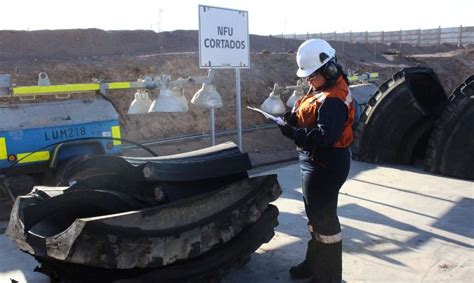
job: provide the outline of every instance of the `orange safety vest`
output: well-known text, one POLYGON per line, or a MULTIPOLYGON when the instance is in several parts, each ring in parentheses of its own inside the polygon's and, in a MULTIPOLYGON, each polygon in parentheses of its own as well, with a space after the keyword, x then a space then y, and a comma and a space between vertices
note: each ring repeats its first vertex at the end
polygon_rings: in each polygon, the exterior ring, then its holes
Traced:
POLYGON ((353 140, 352 125, 355 119, 355 110, 349 88, 342 76, 335 82, 337 83, 326 90, 326 91, 313 94, 312 89, 303 97, 298 100, 295 105, 295 112, 297 120, 297 124, 299 128, 315 128, 317 123, 318 115, 318 110, 326 98, 336 97, 344 102, 348 108, 348 113, 341 136, 337 142, 332 146, 339 148, 346 148, 350 146, 353 140))

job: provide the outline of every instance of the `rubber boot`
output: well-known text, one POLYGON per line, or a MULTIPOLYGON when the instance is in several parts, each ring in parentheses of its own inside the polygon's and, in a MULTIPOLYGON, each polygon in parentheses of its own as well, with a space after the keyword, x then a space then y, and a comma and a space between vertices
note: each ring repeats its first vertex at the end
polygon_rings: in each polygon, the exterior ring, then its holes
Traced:
POLYGON ((315 258, 313 269, 313 278, 311 283, 340 283, 342 279, 342 241, 336 243, 330 244, 325 244, 317 241, 315 242, 316 248, 317 258, 315 258))
POLYGON ((299 264, 290 268, 289 272, 292 278, 299 279, 304 279, 309 278, 313 276, 313 272, 311 266, 314 266, 315 262, 315 258, 316 246, 315 241, 316 240, 312 239, 308 241, 306 253, 305 260, 299 264))

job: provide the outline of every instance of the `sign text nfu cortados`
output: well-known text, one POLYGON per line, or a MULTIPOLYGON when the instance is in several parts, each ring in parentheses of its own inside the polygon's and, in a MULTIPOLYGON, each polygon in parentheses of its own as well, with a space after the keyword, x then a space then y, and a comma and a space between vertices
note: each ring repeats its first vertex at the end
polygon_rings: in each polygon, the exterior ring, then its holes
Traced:
POLYGON ((244 40, 240 40, 226 39, 222 37, 232 37, 234 33, 233 27, 223 26, 217 26, 216 33, 216 38, 204 38, 204 46, 207 48, 231 49, 246 49, 246 43, 244 40))

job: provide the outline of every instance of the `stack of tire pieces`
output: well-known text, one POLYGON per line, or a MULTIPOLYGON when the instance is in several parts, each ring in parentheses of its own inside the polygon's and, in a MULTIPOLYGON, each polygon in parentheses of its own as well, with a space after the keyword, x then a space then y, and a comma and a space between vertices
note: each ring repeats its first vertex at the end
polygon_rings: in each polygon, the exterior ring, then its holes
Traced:
POLYGON ((221 279, 231 267, 245 264, 258 247, 272 238, 277 224, 278 209, 270 204, 282 193, 275 174, 249 177, 247 171, 252 168, 247 153, 242 153, 234 143, 229 142, 208 148, 186 153, 162 157, 138 158, 115 156, 93 156, 72 164, 62 174, 62 187, 35 187, 30 194, 18 197, 13 207, 6 235, 15 241, 20 249, 34 256, 40 264, 36 270, 48 275, 53 282, 109 282, 117 280, 131 280, 135 282, 204 282, 221 279))
POLYGON ((404 68, 395 73, 391 78, 384 82, 369 100, 358 122, 354 127, 354 142, 352 147, 353 159, 366 162, 377 163, 411 164, 420 159, 425 159, 426 168, 429 172, 464 178, 473 178, 473 172, 469 172, 474 156, 473 150, 474 146, 473 131, 474 119, 473 80, 472 76, 457 88, 449 98, 443 88, 436 74, 432 69, 423 67, 404 68))

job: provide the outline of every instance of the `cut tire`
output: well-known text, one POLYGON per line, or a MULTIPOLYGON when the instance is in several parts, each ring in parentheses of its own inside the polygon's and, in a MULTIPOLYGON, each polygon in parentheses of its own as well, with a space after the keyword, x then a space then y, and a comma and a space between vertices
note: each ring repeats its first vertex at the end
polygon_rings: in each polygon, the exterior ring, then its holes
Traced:
POLYGON ((113 280, 118 280, 124 282, 217 282, 234 267, 239 267, 256 250, 264 243, 268 242, 267 234, 274 235, 274 229, 278 224, 277 218, 278 214, 278 210, 274 205, 269 205, 259 220, 255 223, 246 229, 230 242, 223 245, 219 248, 204 254, 197 258, 184 261, 171 265, 156 269, 135 269, 123 270, 96 268, 37 257, 36 259, 40 262, 40 266, 36 270, 48 275, 53 280, 60 282, 109 282, 113 280))
POLYGON ((162 182, 175 182, 196 181, 241 174, 245 173, 252 167, 247 153, 242 153, 236 145, 230 141, 216 146, 181 154, 157 157, 130 157, 108 156, 96 156, 90 157, 69 167, 63 174, 63 180, 61 184, 68 184, 72 181, 76 181, 86 176, 109 173, 122 175, 133 181, 162 182))
POLYGON ((432 130, 436 119, 440 117, 447 104, 447 96, 436 75, 432 69, 420 67, 402 69, 393 75, 390 79, 380 86, 378 91, 370 98, 354 130, 354 142, 352 147, 353 157, 356 160, 377 163, 387 163, 410 164, 415 155, 424 156, 427 145, 427 138, 432 130), (424 151, 420 154, 415 151, 424 151), (425 144, 421 144, 424 138, 425 144))
POLYGON ((472 75, 453 91, 446 109, 436 125, 429 140, 429 145, 425 162, 425 169, 431 172, 456 177, 474 179, 474 172, 471 165, 474 164, 474 75, 472 75))
POLYGON ((129 163, 135 166, 144 165, 143 174, 147 181, 166 181, 170 182, 179 181, 194 181, 226 176, 229 175, 240 174, 251 169, 251 164, 247 153, 242 153, 235 143, 231 142, 228 142, 207 148, 186 153, 159 157, 136 158, 130 157, 125 158, 129 163))

